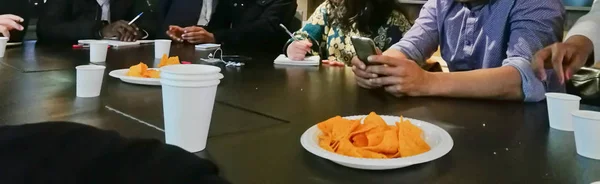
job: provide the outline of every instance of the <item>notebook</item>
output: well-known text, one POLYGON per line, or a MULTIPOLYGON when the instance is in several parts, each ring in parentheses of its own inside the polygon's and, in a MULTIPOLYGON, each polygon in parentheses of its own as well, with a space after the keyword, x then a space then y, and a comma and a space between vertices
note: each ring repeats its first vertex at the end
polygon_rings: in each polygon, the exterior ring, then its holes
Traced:
POLYGON ((295 61, 288 58, 285 55, 281 54, 275 59, 274 64, 281 65, 286 65, 305 66, 319 66, 320 64, 320 57, 318 56, 313 56, 305 57, 304 60, 299 61, 295 61))
MULTIPOLYGON (((112 47, 117 47, 136 46, 142 44, 148 43, 152 43, 155 41, 153 40, 140 40, 133 42, 126 42, 115 40, 100 40, 106 42, 112 47)), ((80 40, 77 42, 81 45, 87 45, 92 42, 95 41, 100 41, 98 40, 80 40)))

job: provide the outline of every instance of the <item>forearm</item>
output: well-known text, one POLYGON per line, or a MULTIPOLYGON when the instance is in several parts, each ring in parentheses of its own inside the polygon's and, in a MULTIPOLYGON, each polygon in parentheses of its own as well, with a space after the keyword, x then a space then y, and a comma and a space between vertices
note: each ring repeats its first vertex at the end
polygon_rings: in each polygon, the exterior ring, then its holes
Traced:
POLYGON ((430 87, 427 91, 429 96, 438 96, 464 98, 479 98, 492 99, 515 100, 523 100, 524 96, 522 89, 521 77, 519 71, 515 68, 511 66, 503 66, 503 67, 487 69, 482 69, 464 72, 460 72, 442 73, 438 72, 434 73, 430 73, 431 79, 431 83, 426 86, 430 87))

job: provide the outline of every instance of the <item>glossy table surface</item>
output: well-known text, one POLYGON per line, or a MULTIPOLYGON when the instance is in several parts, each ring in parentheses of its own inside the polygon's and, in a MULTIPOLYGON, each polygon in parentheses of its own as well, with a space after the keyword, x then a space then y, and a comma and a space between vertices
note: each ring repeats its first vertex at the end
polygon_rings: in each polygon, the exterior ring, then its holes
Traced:
MULTIPOLYGON (((234 183, 589 183, 600 180, 600 162, 576 154, 573 133, 560 131, 549 128, 545 102, 533 103, 441 98, 396 98, 379 91, 369 91, 356 86, 351 69, 342 67, 289 67, 272 65, 273 56, 255 56, 242 67, 226 67, 218 63, 225 77, 219 86, 212 120, 207 150, 197 154, 212 160, 220 167, 222 176, 234 183), (394 170, 380 171, 369 171, 346 168, 313 155, 302 148, 299 141, 300 136, 307 128, 329 117, 366 114, 372 111, 388 115, 401 115, 434 123, 449 132, 454 141, 454 147, 447 155, 431 162, 394 170)), ((164 140, 161 88, 128 84, 105 75, 101 97, 85 99, 75 97, 75 66, 89 63, 88 49, 73 49, 69 46, 45 46, 27 42, 23 46, 8 48, 0 66, 0 125, 13 125, 54 120, 72 121, 120 132, 123 136, 152 138, 164 140)), ((153 58, 153 45, 136 47, 109 49, 106 74, 111 70, 125 68, 141 61, 154 66, 158 61, 153 58)), ((201 63, 200 58, 209 54, 184 45, 173 45, 171 55, 179 56, 181 60, 201 63)), ((587 106, 581 108, 596 110, 600 108, 587 106)))

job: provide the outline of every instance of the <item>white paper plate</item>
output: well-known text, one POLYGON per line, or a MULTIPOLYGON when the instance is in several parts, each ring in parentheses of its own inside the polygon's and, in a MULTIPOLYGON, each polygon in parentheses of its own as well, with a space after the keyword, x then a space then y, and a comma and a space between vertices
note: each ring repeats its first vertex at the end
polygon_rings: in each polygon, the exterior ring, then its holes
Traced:
MULTIPOLYGON (((110 76, 121 79, 123 82, 135 84, 146 85, 159 86, 161 85, 160 80, 161 79, 153 78, 131 77, 126 75, 129 69, 121 69, 117 70, 114 70, 109 73, 110 76)), ((149 68, 152 69, 158 70, 159 69, 153 68, 149 68)))
MULTIPOLYGON (((431 150, 427 152, 418 155, 407 157, 391 159, 372 159, 351 157, 327 151, 319 146, 318 141, 318 137, 321 133, 316 124, 303 133, 301 137, 301 144, 306 150, 318 156, 332 161, 338 164, 352 168, 370 170, 383 170, 400 168, 431 161, 441 157, 449 152, 453 146, 453 141, 450 135, 443 129, 433 124, 424 121, 408 118, 404 118, 411 121, 411 123, 422 129, 424 133, 424 138, 431 148, 431 150)), ((390 125, 395 125, 395 122, 399 121, 401 117, 393 116, 380 116, 390 125)), ((343 117, 346 119, 358 119, 366 117, 366 115, 362 115, 360 116, 353 116, 343 117)))

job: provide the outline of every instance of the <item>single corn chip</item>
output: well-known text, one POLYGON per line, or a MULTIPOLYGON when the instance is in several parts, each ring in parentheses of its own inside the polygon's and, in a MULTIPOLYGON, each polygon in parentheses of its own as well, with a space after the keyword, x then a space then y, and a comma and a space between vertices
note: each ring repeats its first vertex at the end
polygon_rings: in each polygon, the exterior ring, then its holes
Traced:
POLYGON ((166 54, 163 54, 163 55, 158 66, 159 68, 167 65, 168 57, 166 54))
POLYGON ((352 137, 352 142, 354 146, 359 147, 364 147, 368 146, 368 140, 365 134, 364 133, 360 133, 355 135, 352 137))
POLYGON ((355 151, 358 152, 361 156, 363 158, 367 158, 384 159, 388 157, 386 155, 375 152, 368 150, 360 148, 359 148, 355 151))
POLYGON ((364 148, 364 149, 379 153, 386 154, 393 154, 398 152, 399 144, 398 136, 398 132, 393 130, 388 130, 384 132, 383 133, 382 141, 379 144, 372 146, 364 148))
POLYGON ((166 66, 171 65, 181 64, 179 60, 179 57, 177 56, 173 56, 175 57, 170 57, 167 62, 166 66))
POLYGON ((147 69, 149 67, 145 64, 140 62, 138 65, 131 66, 129 69, 129 70, 126 75, 128 76, 137 77, 144 77, 143 74, 147 69))
POLYGON ((426 143, 422 137, 423 133, 421 129, 417 127, 408 121, 401 120, 401 122, 397 122, 396 125, 398 128, 398 135, 399 145, 398 150, 402 157, 406 157, 420 154, 428 151, 432 148, 426 143))
POLYGON ((160 78, 160 71, 154 70, 146 70, 143 74, 144 77, 149 78, 160 78))

